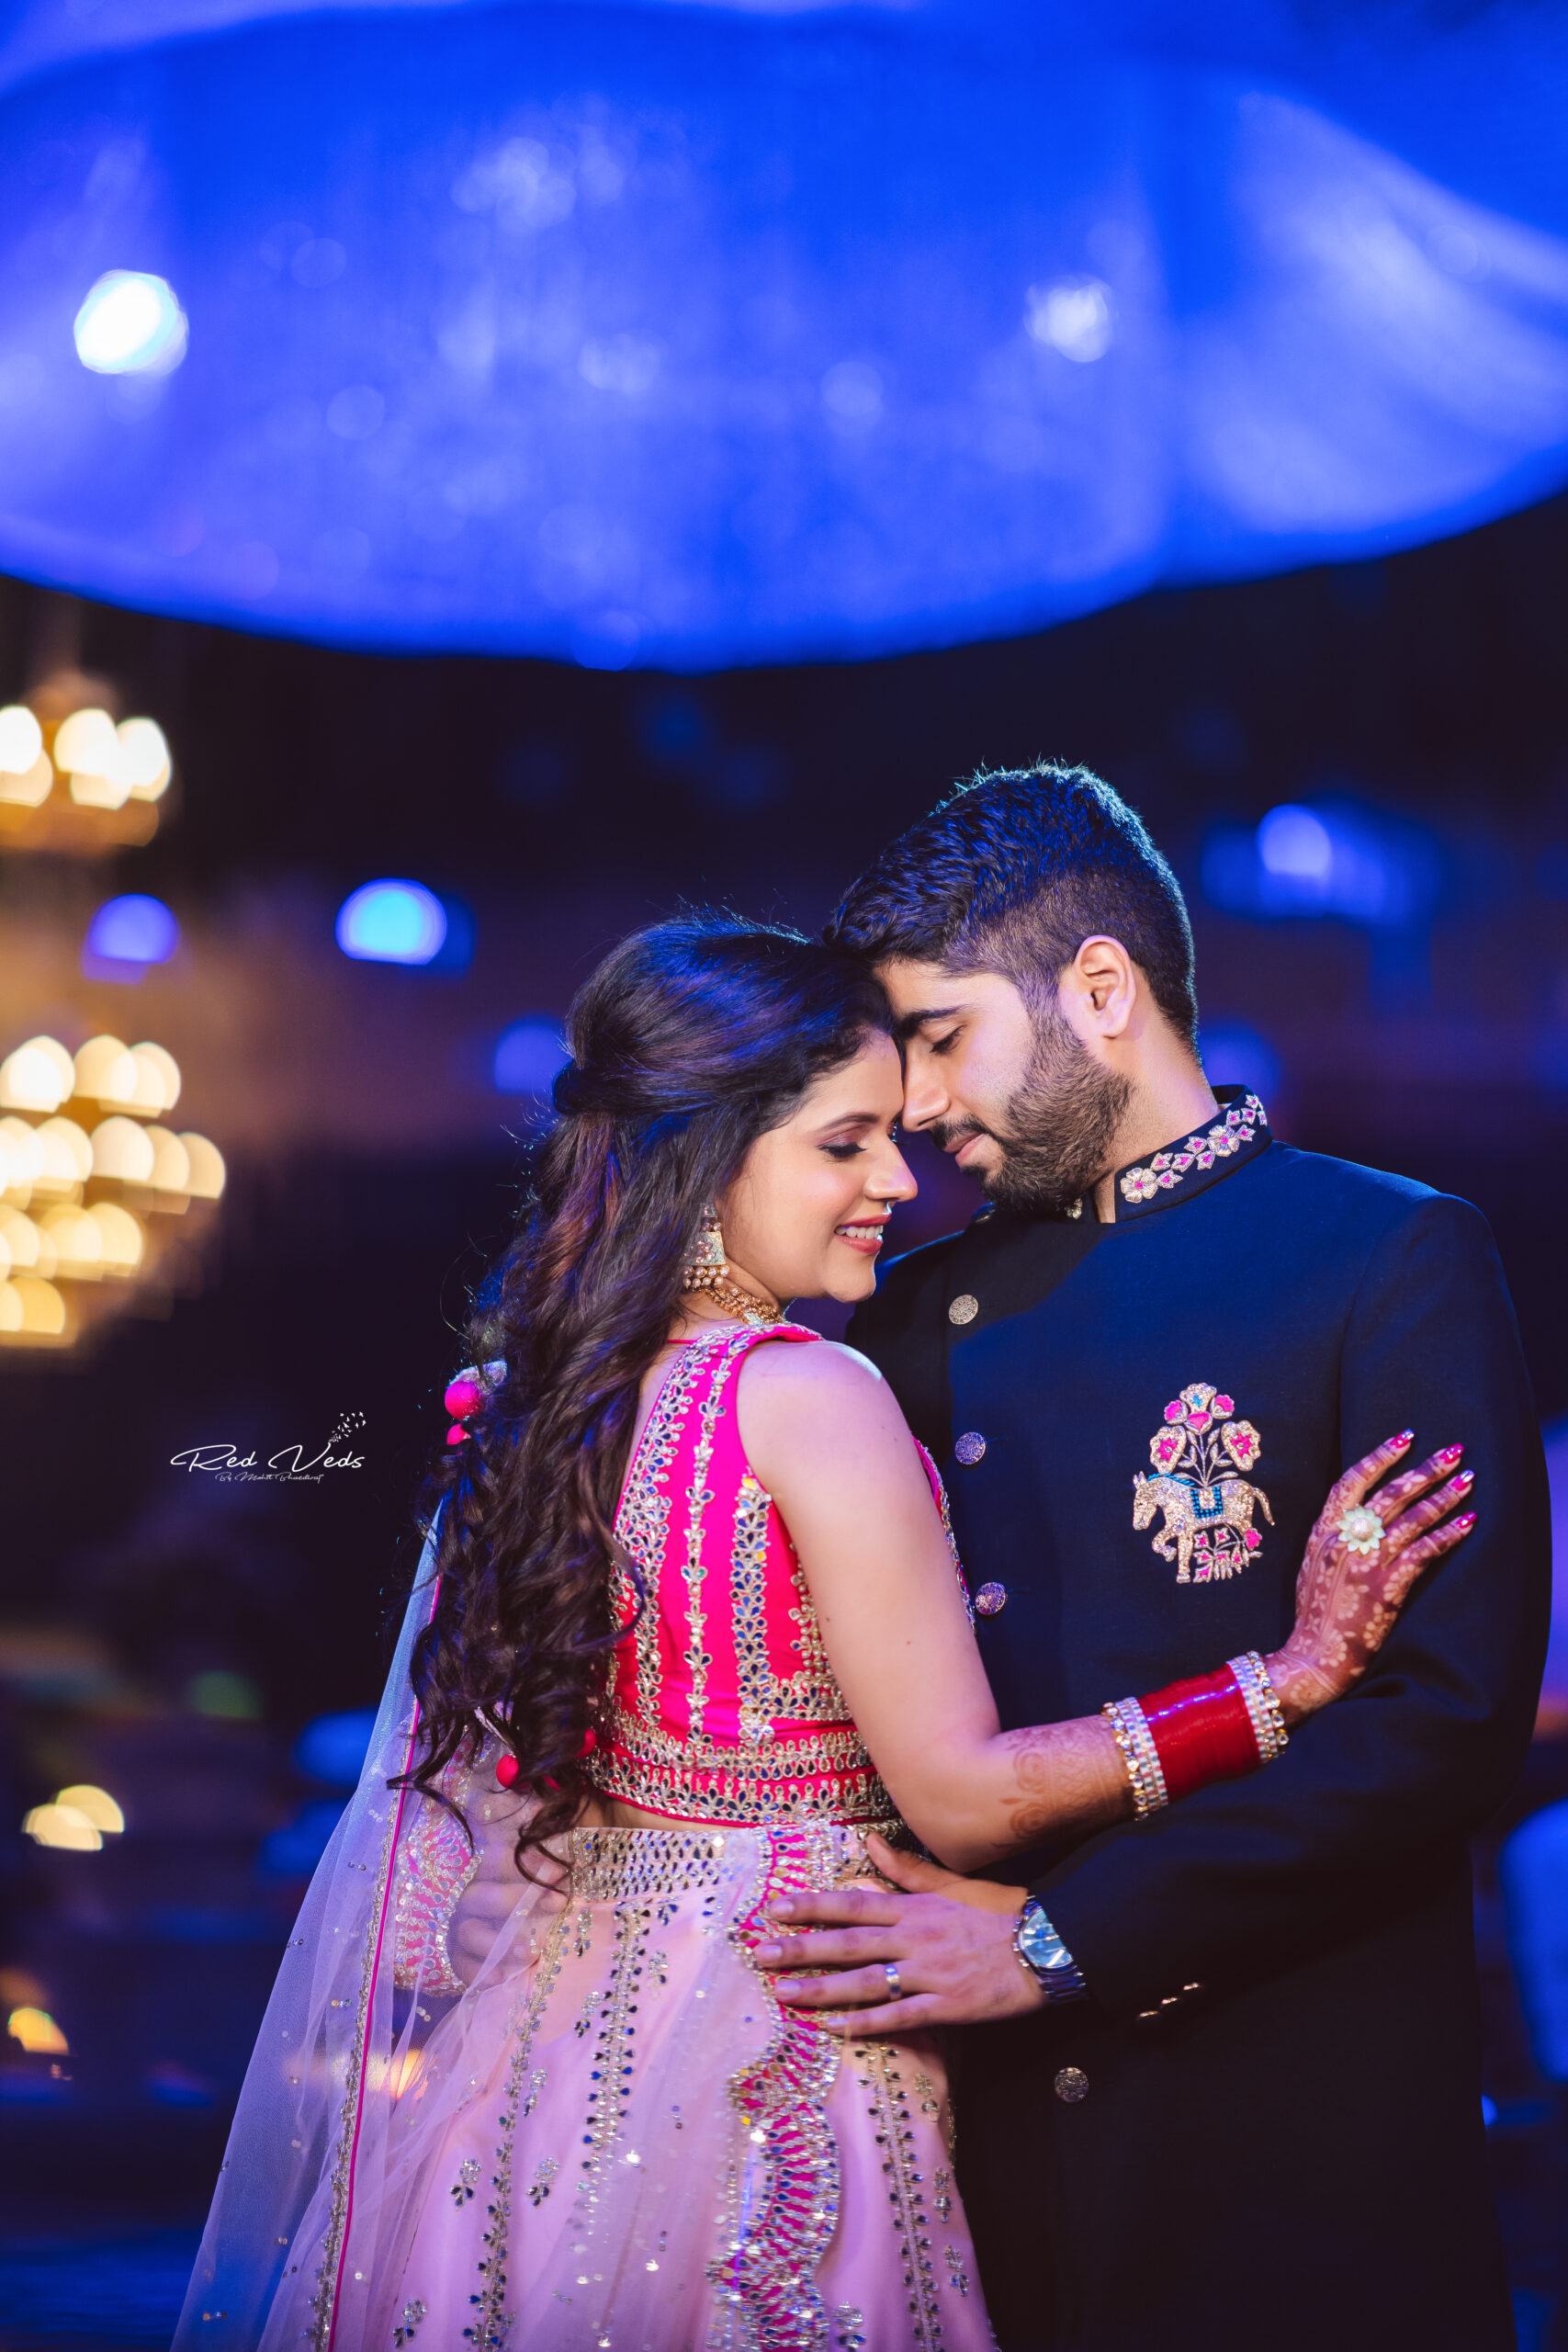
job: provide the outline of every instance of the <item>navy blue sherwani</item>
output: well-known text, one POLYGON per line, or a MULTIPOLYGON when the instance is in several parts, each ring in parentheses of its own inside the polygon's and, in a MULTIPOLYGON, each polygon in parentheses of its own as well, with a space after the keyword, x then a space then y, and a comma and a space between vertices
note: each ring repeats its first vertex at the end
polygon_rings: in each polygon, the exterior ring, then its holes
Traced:
POLYGON ((1271 1142, 1259 1104, 1228 1091, 1216 1125, 1117 1174, 1116 1219, 993 1211, 893 1267, 848 1334, 881 1367, 948 1480, 960 1550, 983 1609, 977 1633, 1005 1728, 1080 1715, 1285 1639, 1304 1541, 1330 1485, 1347 1464, 1412 1424, 1415 1459, 1460 1440, 1477 1476, 1475 1532, 1426 1576, 1361 1685, 1299 1729, 1274 1765, 1022 1868, 1088 1982, 1089 1999, 961 2037, 959 2167, 993 2321, 1004 2346, 1039 2352, 1510 2352, 1514 2343, 1484 2155, 1466 1837, 1508 1793, 1529 1738, 1549 1615, 1549 1539, 1542 1451, 1512 1311, 1488 1227, 1472 1206, 1410 1182, 1271 1142))

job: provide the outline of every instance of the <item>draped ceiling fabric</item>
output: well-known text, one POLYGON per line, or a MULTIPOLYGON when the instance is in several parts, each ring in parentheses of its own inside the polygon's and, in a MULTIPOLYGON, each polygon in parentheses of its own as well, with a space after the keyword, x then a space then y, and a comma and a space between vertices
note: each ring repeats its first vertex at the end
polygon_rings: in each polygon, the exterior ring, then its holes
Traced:
POLYGON ((1561 164, 1568 7, 1415 0, 892 1, 883 6, 439 2, 306 9, 284 0, 10 0, 0 15, 0 569, 155 610, 384 648, 458 648, 687 668, 875 653, 1038 628, 1162 581, 1213 579, 1383 551, 1492 517, 1568 481, 1568 181, 1561 164), (91 285, 113 267, 166 277, 190 322, 185 361, 166 375, 94 376, 76 359, 72 322, 91 285))

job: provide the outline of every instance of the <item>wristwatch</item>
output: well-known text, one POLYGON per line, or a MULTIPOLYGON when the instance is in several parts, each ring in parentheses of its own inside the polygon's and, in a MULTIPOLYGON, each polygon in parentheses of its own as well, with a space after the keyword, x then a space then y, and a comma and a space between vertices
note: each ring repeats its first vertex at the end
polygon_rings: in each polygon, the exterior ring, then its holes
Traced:
POLYGON ((1024 1902, 1012 1939, 1016 1956, 1042 1987, 1049 2003, 1057 2004, 1087 1996, 1088 1987, 1083 1975, 1037 1899, 1032 1896, 1024 1902))

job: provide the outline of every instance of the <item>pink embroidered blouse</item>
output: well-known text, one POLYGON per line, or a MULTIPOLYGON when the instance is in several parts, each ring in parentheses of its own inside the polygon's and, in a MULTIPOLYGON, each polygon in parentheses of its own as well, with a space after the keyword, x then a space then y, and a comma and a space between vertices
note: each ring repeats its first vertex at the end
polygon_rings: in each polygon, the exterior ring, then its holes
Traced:
MULTIPOLYGON (((893 1818, 895 1813, 829 1667, 817 1618, 786 1526, 747 1461, 737 1421, 738 1373, 754 1345, 811 1342, 821 1335, 788 1323, 705 1337, 686 1346, 665 1380, 629 1465, 615 1521, 618 1537, 643 1573, 646 1607, 629 1573, 618 1567, 612 1594, 623 1634, 598 1742, 586 1768, 598 1791, 656 1815, 739 1825, 809 1820, 859 1823, 893 1818)), ((921 1451, 939 1501, 941 1482, 921 1451)))

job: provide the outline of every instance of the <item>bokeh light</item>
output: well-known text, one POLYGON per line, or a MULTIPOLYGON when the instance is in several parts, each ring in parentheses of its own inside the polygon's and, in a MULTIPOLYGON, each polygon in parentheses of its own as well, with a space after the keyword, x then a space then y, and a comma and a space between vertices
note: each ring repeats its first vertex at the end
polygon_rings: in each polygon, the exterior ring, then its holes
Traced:
POLYGON ((77 1783, 62 1788, 57 1794, 56 1802, 59 1805, 70 1807, 82 1814, 103 1834, 121 1834, 125 1826, 123 1813, 115 1799, 104 1789, 93 1783, 77 1783))
POLYGON ((431 964, 447 938, 447 916, 439 899, 421 883, 385 879, 364 884, 351 894, 339 910, 334 932, 341 952, 353 959, 421 966, 431 964))
POLYGON ((174 914, 163 901, 145 894, 130 893, 106 901, 95 913, 85 936, 85 953, 100 963, 143 967, 167 961, 179 944, 179 928, 174 914))
POLYGON ((137 372, 164 373, 177 366, 186 355, 188 323, 171 286, 163 277, 147 273, 114 268, 95 282, 76 315, 73 331, 76 351, 84 366, 95 372, 112 375, 137 372))
POLYGON ((69 2055, 69 2044, 63 2032, 47 2010, 29 2003, 12 2008, 7 2018, 7 2032, 28 2055, 64 2056, 69 2055))
POLYGON ((57 1802, 35 1807, 27 1814, 22 1824, 23 1831, 39 1846, 62 1850, 97 1851, 103 1847, 103 1834, 87 1814, 72 1805, 57 1802))
POLYGON ((528 1016, 511 1024, 497 1041, 492 1060, 492 1081, 499 1093, 548 1099, 554 1080, 569 1057, 559 1023, 547 1016, 528 1016))

